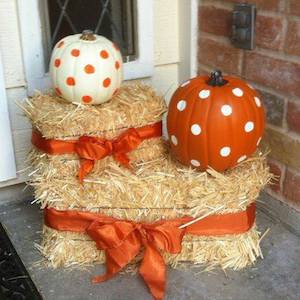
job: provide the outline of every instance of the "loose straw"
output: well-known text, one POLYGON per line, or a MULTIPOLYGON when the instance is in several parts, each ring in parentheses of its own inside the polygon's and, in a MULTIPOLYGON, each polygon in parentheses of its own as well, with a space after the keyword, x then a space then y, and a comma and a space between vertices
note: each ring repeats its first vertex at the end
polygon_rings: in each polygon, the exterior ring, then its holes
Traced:
POLYGON ((216 209, 203 215, 204 216, 199 216, 199 217, 188 222, 180 226, 179 225, 179 229, 182 229, 187 227, 207 217, 212 214, 217 212, 218 211, 222 210, 225 206, 223 205, 216 209))

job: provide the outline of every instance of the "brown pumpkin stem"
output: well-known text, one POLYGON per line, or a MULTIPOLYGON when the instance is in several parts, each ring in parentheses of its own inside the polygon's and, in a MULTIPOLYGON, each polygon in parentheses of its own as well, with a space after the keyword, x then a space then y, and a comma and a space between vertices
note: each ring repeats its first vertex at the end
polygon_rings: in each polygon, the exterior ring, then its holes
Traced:
POLYGON ((213 86, 223 86, 228 83, 228 80, 224 79, 220 70, 216 70, 212 72, 210 77, 206 82, 208 85, 213 86))
POLYGON ((93 31, 91 30, 84 30, 82 33, 82 35, 80 37, 81 40, 92 41, 96 40, 96 36, 95 36, 93 31))

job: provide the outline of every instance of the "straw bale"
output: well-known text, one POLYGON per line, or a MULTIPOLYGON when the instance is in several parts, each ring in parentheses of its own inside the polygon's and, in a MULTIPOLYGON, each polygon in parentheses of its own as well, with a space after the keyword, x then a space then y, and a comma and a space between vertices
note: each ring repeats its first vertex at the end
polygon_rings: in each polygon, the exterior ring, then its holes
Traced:
MULTIPOLYGON (((109 157, 97 162, 93 170, 81 185, 76 177, 80 162, 76 155, 48 155, 33 148, 28 158, 33 168, 30 172, 30 183, 35 189, 35 200, 43 208, 47 206, 62 210, 78 210, 104 213, 118 218, 146 222, 172 218, 188 215, 196 217, 213 214, 224 214, 243 210, 258 197, 260 191, 271 179, 265 156, 257 154, 222 174, 211 169, 204 172, 185 167, 172 159, 160 137, 144 141, 138 148, 129 154, 132 164, 132 170, 128 170, 109 157)), ((160 121, 166 109, 165 101, 154 92, 152 88, 141 84, 135 85, 124 85, 116 96, 106 103, 98 106, 77 105, 66 102, 62 99, 50 94, 38 94, 21 105, 33 126, 41 132, 44 137, 67 140, 77 138, 83 135, 98 136, 111 139, 117 136, 126 128, 143 126, 160 121)), ((224 268, 240 269, 254 262, 261 253, 259 246, 259 235, 255 226, 245 234, 211 237, 199 237, 188 235, 184 237, 182 252, 178 255, 163 254, 167 263, 175 267, 182 261, 188 261, 198 264, 205 264, 208 269, 218 265, 224 268)), ((94 263, 103 263, 105 259, 104 253, 96 249, 94 241, 84 234, 57 231, 44 226, 43 242, 40 249, 52 267, 82 265, 94 263)))
MULTIPOLYGON (((33 147, 32 151, 29 154, 28 159, 33 170, 35 169, 39 169, 39 173, 48 178, 48 180, 56 178, 59 179, 70 177, 74 178, 77 176, 80 163, 78 156, 76 154, 50 155, 40 151, 33 147)), ((128 156, 132 165, 136 165, 138 163, 143 163, 157 159, 162 158, 166 153, 165 143, 162 138, 153 138, 151 139, 142 141, 140 145, 134 150, 128 153, 128 156)), ((114 159, 112 156, 108 156, 100 160, 96 161, 92 172, 90 176, 95 177, 105 169, 114 159)))
POLYGON ((50 168, 47 161, 42 158, 31 173, 31 184, 35 189, 35 201, 41 204, 42 208, 47 206, 62 210, 73 209, 100 212, 106 209, 109 214, 109 208, 114 209, 114 216, 135 220, 150 221, 157 219, 185 215, 197 216, 207 213, 228 213, 243 210, 258 197, 260 191, 271 179, 265 155, 256 155, 223 174, 217 172, 211 169, 206 172, 199 172, 193 169, 181 165, 167 154, 162 158, 149 162, 135 164, 132 171, 120 166, 112 160, 105 169, 97 170, 87 177, 83 185, 79 183, 76 177, 71 174, 59 174, 59 169, 50 168), (172 211, 171 215, 162 213, 166 210, 172 211), (127 208, 133 209, 129 216, 127 208))
POLYGON ((63 139, 77 137, 84 135, 97 136, 101 136, 105 138, 112 138, 119 134, 119 132, 125 128, 135 127, 139 127, 161 121, 162 115, 166 110, 166 105, 164 99, 156 94, 154 90, 148 86, 140 84, 123 85, 120 90, 110 101, 100 105, 86 105, 69 103, 54 95, 40 93, 20 104, 34 127, 40 131, 45 138, 58 138, 63 139))
MULTIPOLYGON (((184 262, 190 262, 196 264, 205 265, 206 270, 210 270, 219 265, 222 269, 231 268, 237 270, 245 267, 254 263, 259 256, 262 257, 260 246, 259 232, 257 230, 255 225, 247 232, 242 234, 218 236, 200 236, 186 235, 183 240, 181 253, 177 255, 166 253, 162 253, 167 264, 176 267, 184 262)), ((68 267, 81 266, 105 262, 105 253, 97 249, 94 241, 91 240, 88 235, 82 233, 78 233, 58 231, 44 225, 42 245, 38 248, 45 257, 48 265, 55 268, 60 267, 68 267)))

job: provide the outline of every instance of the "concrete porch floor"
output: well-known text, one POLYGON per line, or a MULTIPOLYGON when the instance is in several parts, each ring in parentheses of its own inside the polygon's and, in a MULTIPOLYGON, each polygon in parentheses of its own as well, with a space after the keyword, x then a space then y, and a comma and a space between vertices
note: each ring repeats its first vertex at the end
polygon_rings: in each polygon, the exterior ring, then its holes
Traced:
MULTIPOLYGON (((166 299, 174 300, 229 299, 237 300, 250 299, 261 300, 274 299, 300 299, 300 237, 290 231, 282 224, 259 210, 258 215, 258 225, 263 233, 268 227, 272 229, 262 242, 262 249, 265 259, 259 259, 255 266, 239 271, 227 271, 226 275, 220 270, 216 270, 212 273, 200 273, 201 269, 178 270, 168 269, 168 274, 166 299)), ((97 266, 82 270, 71 270, 61 269, 55 270, 41 266, 37 264, 42 258, 33 245, 40 242, 42 215, 37 206, 32 205, 28 202, 14 203, 0 206, 0 220, 7 230, 18 252, 40 292, 46 300, 88 300, 92 299, 107 300, 151 299, 144 284, 138 275, 120 275, 105 283, 94 285, 90 283, 90 276, 104 272, 103 266, 97 266)))

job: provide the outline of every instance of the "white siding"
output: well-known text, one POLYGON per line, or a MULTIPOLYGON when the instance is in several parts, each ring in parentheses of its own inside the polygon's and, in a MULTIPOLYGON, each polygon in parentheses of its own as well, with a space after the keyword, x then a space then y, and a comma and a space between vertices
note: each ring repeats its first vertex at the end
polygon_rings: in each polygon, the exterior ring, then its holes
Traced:
POLYGON ((21 48, 19 32, 18 19, 16 3, 14 0, 0 0, 0 46, 1 50, 4 69, 5 83, 7 88, 11 88, 15 87, 24 86, 25 82, 24 77, 21 48))
MULTIPOLYGON (((12 130, 17 167, 19 171, 25 168, 24 162, 27 152, 30 146, 30 125, 24 117, 15 102, 26 97, 26 93, 23 64, 22 59, 22 51, 16 2, 15 0, 0 0, 0 48, 3 54, 4 71, 12 130)), ((179 0, 154 0, 154 41, 155 71, 153 77, 144 80, 151 84, 168 99, 179 84, 180 57, 179 38, 179 23, 180 5, 179 0)), ((26 179, 24 175, 18 174, 18 179, 0 183, 0 187, 14 184, 22 182, 26 179)), ((185 4, 190 1, 184 0, 185 4)))

